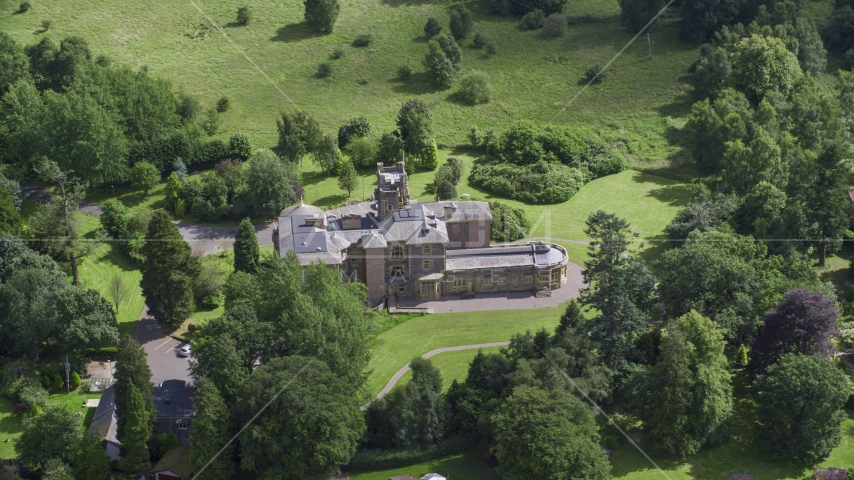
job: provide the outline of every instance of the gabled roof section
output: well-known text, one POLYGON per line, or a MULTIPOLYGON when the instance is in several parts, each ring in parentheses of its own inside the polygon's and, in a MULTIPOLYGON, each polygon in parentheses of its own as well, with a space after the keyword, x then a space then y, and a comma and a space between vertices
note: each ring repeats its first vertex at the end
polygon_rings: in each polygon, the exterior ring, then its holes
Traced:
POLYGON ((184 380, 168 380, 153 388, 153 398, 156 409, 158 418, 190 418, 195 416, 194 411, 194 397, 196 388, 192 386, 188 386, 184 380))
POLYGON ((487 202, 477 201, 444 201, 440 202, 432 202, 420 204, 435 212, 438 217, 449 223, 492 220, 491 210, 487 202), (446 216, 446 212, 451 214, 446 216))
POLYGON ((122 445, 117 439, 117 418, 115 412, 116 408, 115 403, 115 391, 112 385, 104 389, 87 434, 99 440, 104 439, 116 445, 122 445))
POLYGON ((387 241, 381 234, 374 232, 362 236, 363 249, 383 248, 387 248, 387 241))
POLYGON ((152 471, 153 473, 166 472, 170 472, 176 474, 182 478, 186 479, 193 475, 193 468, 190 454, 191 446, 183 445, 168 451, 155 466, 152 471))
POLYGON ((408 244, 445 243, 449 241, 446 228, 443 221, 438 218, 435 213, 423 204, 413 204, 411 208, 396 211, 382 222, 379 227, 387 242, 403 242, 408 244))

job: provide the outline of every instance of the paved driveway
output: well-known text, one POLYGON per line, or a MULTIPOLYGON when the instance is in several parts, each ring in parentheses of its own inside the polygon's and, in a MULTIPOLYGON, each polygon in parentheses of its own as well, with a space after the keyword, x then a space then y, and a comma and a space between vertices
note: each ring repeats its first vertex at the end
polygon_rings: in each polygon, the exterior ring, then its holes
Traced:
POLYGON ((164 381, 176 379, 190 381, 188 359, 177 355, 184 343, 174 339, 164 333, 156 321, 149 316, 146 308, 133 336, 140 343, 147 354, 148 363, 152 373, 152 382, 158 384, 164 381))

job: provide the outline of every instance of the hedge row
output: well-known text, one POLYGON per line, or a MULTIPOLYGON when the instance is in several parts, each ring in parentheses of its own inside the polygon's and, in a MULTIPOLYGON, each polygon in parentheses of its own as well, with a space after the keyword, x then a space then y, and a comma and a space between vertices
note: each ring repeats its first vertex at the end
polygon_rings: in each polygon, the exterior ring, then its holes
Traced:
POLYGON ((425 462, 465 451, 476 446, 478 442, 477 439, 460 436, 448 437, 437 445, 426 447, 404 450, 377 450, 359 451, 351 459, 346 469, 347 471, 358 472, 397 468, 425 462))
POLYGON ((177 158, 181 158, 186 165, 216 161, 229 156, 229 147, 225 142, 217 139, 206 141, 199 137, 195 137, 180 129, 171 135, 148 142, 135 144, 129 151, 129 160, 131 165, 141 161, 147 161, 153 164, 162 172, 170 171, 177 158))

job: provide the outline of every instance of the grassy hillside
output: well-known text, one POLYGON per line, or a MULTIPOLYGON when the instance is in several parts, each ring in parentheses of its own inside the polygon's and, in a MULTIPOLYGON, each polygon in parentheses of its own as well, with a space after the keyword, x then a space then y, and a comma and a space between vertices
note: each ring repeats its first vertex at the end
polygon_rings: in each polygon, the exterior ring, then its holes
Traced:
POLYGON ((191 2, 149 2, 138 0, 41 0, 24 14, 16 14, 18 1, 0 2, 0 28, 27 45, 47 36, 56 40, 75 34, 88 40, 95 54, 107 54, 117 63, 134 67, 147 66, 152 73, 172 80, 177 87, 196 95, 209 107, 223 94, 231 99, 232 110, 225 114, 220 136, 244 130, 259 145, 269 145, 275 140, 275 117, 280 110, 299 108, 309 111, 331 133, 353 115, 366 115, 378 132, 390 130, 401 102, 416 95, 431 103, 437 142, 453 145, 463 143, 470 125, 500 129, 520 119, 590 126, 615 140, 623 140, 636 164, 652 168, 665 166, 678 150, 669 140, 673 127, 680 126, 689 106, 683 77, 699 48, 676 41, 675 18, 667 18, 653 33, 656 56, 649 62, 644 38, 629 47, 610 69, 608 78, 568 104, 583 86, 582 75, 593 64, 605 65, 632 37, 619 24, 619 3, 582 0, 572 2, 566 12, 573 21, 567 37, 549 40, 538 31, 520 31, 517 19, 487 15, 479 2, 465 2, 474 13, 475 30, 487 36, 497 47, 497 54, 491 57, 471 47, 469 38, 463 42, 463 74, 478 69, 488 74, 494 89, 493 102, 475 107, 457 104, 452 91, 436 91, 429 83, 421 63, 427 49, 422 29, 427 17, 436 17, 447 27, 446 2, 393 0, 343 0, 334 34, 317 36, 304 25, 302 2, 199 0, 194 4, 224 29, 233 46, 191 2), (249 27, 232 26, 237 8, 247 4, 254 13, 249 27), (375 41, 367 48, 349 46, 356 34, 371 33, 375 41), (329 79, 317 79, 315 73, 319 62, 331 62, 335 71, 329 79), (404 84, 395 78, 398 67, 408 64, 416 74, 404 84), (333 61, 329 58, 335 48, 343 48, 344 56, 333 61), (51 20, 50 30, 42 32, 41 21, 51 20), (264 76, 243 56, 243 52, 257 64, 264 76))

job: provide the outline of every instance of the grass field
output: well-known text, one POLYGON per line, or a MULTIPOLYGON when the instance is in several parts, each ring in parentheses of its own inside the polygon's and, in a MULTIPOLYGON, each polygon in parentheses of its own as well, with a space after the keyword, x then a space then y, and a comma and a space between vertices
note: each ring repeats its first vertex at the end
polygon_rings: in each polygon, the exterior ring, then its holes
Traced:
MULTIPOLYGON (((117 315, 120 335, 132 335, 138 323, 146 303, 140 287, 141 274, 137 266, 130 261, 120 250, 118 243, 114 242, 107 242, 84 258, 80 264, 79 269, 80 278, 84 287, 95 289, 108 301, 112 303, 111 283, 113 278, 117 276, 121 279, 125 293, 124 299, 120 303, 117 315)), ((81 213, 80 217, 83 224, 82 232, 89 233, 100 227, 99 218, 81 213)))
MULTIPOLYGON (((544 327, 550 331, 556 326, 564 307, 548 308, 521 310, 507 310, 433 314, 414 318, 379 335, 368 367, 369 371, 368 386, 372 395, 379 393, 394 373, 412 359, 436 348, 502 341, 507 341, 514 334, 530 330, 534 331, 544 327)), ((468 365, 468 360, 453 356, 445 368, 456 375, 468 365)), ((472 357, 477 350, 471 350, 472 357)))
MULTIPOLYGON (((431 362, 440 370, 442 377, 442 388, 445 392, 454 380, 460 382, 464 382, 468 372, 469 365, 479 350, 477 349, 445 352, 436 355, 430 358, 431 362)), ((412 374, 410 370, 400 378, 395 387, 396 388, 407 383, 411 380, 412 374)), ((484 354, 489 354, 498 353, 501 347, 490 347, 481 349, 484 354)))
POLYGON ((680 156, 672 137, 690 106, 683 77, 700 47, 676 41, 676 18, 668 17, 653 32, 655 59, 648 61, 645 42, 634 43, 611 65, 607 80, 588 89, 570 103, 583 86, 582 75, 593 64, 605 65, 633 36, 620 26, 618 3, 583 0, 570 3, 566 13, 573 20, 567 37, 547 40, 540 31, 520 31, 517 18, 485 14, 485 2, 465 2, 474 13, 475 29, 496 44, 498 54, 490 57, 463 40, 462 74, 479 69, 490 77, 494 92, 492 103, 472 107, 458 103, 453 91, 438 91, 430 85, 421 63, 427 49, 422 29, 427 17, 437 17, 447 28, 448 16, 445 2, 394 0, 343 0, 334 34, 316 36, 304 24, 302 2, 203 0, 193 2, 147 2, 140 0, 42 0, 24 14, 16 14, 18 1, 2 0, 0 4, 0 28, 28 45, 47 35, 56 40, 76 34, 88 39, 94 54, 108 54, 117 63, 134 67, 147 66, 152 73, 171 79, 176 87, 198 96, 208 108, 223 94, 231 99, 231 110, 225 114, 220 134, 223 138, 239 130, 247 133, 257 146, 271 145, 275 138, 275 117, 280 110, 305 109, 318 119, 325 131, 334 133, 350 116, 366 115, 377 132, 390 131, 401 102, 418 95, 431 105, 437 142, 451 145, 462 144, 471 125, 499 130, 520 119, 582 125, 598 130, 607 138, 623 141, 634 164, 648 168, 668 167, 680 156), (245 28, 232 25, 237 7, 247 4, 254 12, 251 24, 245 28), (350 47, 352 40, 361 33, 371 33, 375 41, 367 48, 350 47), (327 80, 315 77, 318 63, 331 62, 335 73, 327 80), (404 83, 395 79, 398 67, 408 64, 416 73, 404 83), (329 60, 333 49, 341 47, 345 53, 339 60, 329 60), (228 38, 210 25, 205 15, 221 26, 228 38), (41 32, 41 20, 52 20, 50 31, 41 32), (244 58, 244 53, 256 63, 264 76, 244 58))
POLYGON ((496 480, 500 478, 494 471, 495 463, 477 457, 473 450, 464 453, 453 455, 448 457, 401 468, 363 473, 349 474, 350 480, 386 480, 390 477, 398 475, 409 474, 419 479, 424 473, 434 472, 439 473, 450 479, 459 480, 496 480))
MULTIPOLYGON (((13 413, 11 402, 8 398, 0 398, 0 440, 0 459, 11 459, 17 456, 14 451, 14 443, 20 436, 23 430, 23 424, 22 415, 17 415, 13 413), (7 439, 11 440, 8 443, 1 441, 7 439)), ((95 407, 80 407, 89 399, 100 398, 101 393, 87 393, 82 388, 67 395, 64 390, 52 390, 47 401, 47 406, 58 406, 74 412, 80 412, 84 414, 80 421, 81 427, 86 428, 90 424, 95 411, 95 407)))

